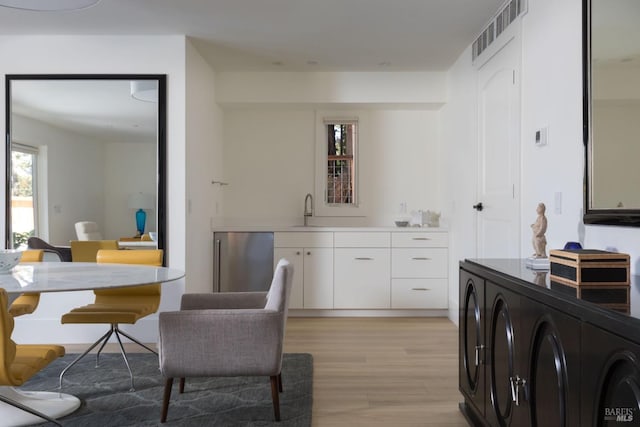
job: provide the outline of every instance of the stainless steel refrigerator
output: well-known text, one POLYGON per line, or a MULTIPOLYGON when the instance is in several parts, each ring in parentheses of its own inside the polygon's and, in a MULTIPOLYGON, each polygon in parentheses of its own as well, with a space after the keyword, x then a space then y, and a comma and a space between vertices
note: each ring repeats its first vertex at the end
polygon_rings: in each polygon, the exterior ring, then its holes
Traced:
POLYGON ((213 292, 222 292, 268 291, 271 283, 273 274, 273 251, 274 245, 272 232, 214 232, 214 275, 213 292))

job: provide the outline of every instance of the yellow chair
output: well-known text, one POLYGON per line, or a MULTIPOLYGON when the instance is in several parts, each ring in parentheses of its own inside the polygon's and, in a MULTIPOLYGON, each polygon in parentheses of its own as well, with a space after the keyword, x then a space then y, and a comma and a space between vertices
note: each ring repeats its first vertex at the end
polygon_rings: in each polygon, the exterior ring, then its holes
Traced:
MULTIPOLYGON (((9 308, 9 313, 14 317, 33 313, 39 304, 40 294, 38 293, 24 293, 14 300, 9 308)), ((22 252, 20 263, 31 262, 42 262, 44 255, 44 250, 26 250, 22 252)))
MULTIPOLYGON (((111 336, 115 334, 123 357, 131 378, 131 389, 134 389, 133 375, 120 337, 122 335, 156 355, 158 353, 121 330, 118 324, 134 324, 140 319, 156 312, 159 307, 161 295, 161 287, 159 283, 147 285, 109 289, 95 290, 95 303, 73 309, 62 316, 61 323, 66 324, 110 324, 110 329, 62 371, 60 375, 60 388, 65 373, 69 369, 99 344, 101 344, 96 354, 96 364, 99 364, 99 355, 111 336)), ((163 250, 143 250, 139 251, 131 250, 98 250, 97 257, 97 263, 140 264, 158 266, 162 266, 163 250)))
POLYGON ((88 240, 86 241, 74 240, 70 242, 71 248, 72 262, 96 262, 96 255, 99 250, 104 249, 114 250, 118 249, 118 244, 116 240, 88 240))
MULTIPOLYGON (((6 291, 0 287, 0 385, 5 386, 19 386, 23 384, 35 374, 59 357, 65 356, 65 348, 57 345, 16 344, 11 338, 14 326, 14 320, 7 310, 8 298, 6 291)), ((0 401, 6 403, 59 425, 60 423, 48 416, 0 394, 0 401)))

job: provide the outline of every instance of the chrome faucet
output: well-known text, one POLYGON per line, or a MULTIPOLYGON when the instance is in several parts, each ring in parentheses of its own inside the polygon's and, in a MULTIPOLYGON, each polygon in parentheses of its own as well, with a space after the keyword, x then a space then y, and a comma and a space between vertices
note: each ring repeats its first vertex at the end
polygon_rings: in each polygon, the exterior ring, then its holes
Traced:
POLYGON ((313 216, 313 196, 309 193, 305 196, 304 207, 304 226, 308 226, 308 218, 313 216))

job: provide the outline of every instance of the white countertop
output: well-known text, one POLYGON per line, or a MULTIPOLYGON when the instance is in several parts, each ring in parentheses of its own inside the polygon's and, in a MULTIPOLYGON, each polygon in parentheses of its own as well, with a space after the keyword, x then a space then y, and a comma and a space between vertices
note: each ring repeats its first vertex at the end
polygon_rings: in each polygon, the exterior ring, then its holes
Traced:
POLYGON ((213 228, 213 232, 446 232, 449 230, 444 227, 413 227, 415 226, 402 227, 388 226, 390 227, 376 226, 368 227, 316 226, 285 226, 249 225, 241 226, 222 226, 213 228))

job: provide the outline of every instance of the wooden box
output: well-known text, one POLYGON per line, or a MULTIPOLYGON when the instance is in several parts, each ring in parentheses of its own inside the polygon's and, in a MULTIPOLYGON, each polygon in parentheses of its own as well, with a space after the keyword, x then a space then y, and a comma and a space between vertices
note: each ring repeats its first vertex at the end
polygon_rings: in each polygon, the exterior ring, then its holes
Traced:
POLYGON ((630 258, 628 254, 588 249, 578 250, 550 250, 550 280, 570 286, 630 286, 630 258))

